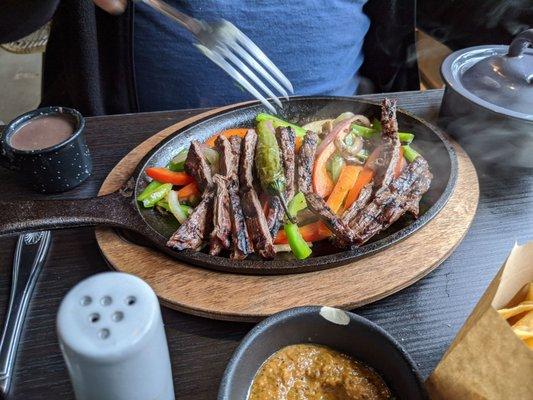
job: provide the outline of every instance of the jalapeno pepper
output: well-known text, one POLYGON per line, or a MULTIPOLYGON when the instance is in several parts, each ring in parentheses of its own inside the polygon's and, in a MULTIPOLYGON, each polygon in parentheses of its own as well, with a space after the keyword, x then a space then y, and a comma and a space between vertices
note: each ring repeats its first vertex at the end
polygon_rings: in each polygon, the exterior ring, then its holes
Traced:
POLYGON ((288 219, 292 222, 295 222, 289 212, 284 194, 285 188, 285 178, 281 162, 280 151, 274 132, 272 121, 258 121, 257 128, 257 141, 255 157, 256 165, 261 185, 264 191, 279 198, 288 219))

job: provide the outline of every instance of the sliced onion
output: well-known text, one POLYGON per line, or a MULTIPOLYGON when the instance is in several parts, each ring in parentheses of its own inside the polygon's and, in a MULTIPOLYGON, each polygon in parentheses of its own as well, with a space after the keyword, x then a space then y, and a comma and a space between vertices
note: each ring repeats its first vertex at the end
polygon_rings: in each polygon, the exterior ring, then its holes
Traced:
POLYGON ((332 119, 325 119, 323 120, 313 121, 309 123, 304 125, 303 128, 306 130, 312 131, 318 134, 322 134, 323 125, 328 122, 333 121, 332 119))
POLYGON ((358 155, 361 150, 363 146, 363 141, 361 137, 357 136, 354 137, 354 145, 348 146, 340 136, 337 136, 334 141, 336 147, 340 155, 349 163, 362 164, 359 159, 358 155))
POLYGON ((355 117, 355 114, 351 112, 343 112, 337 117, 333 120, 333 125, 335 125, 347 119, 349 119, 355 117))
POLYGON ((371 123, 369 119, 365 116, 360 114, 354 116, 354 123, 356 123, 356 124, 370 128, 371 127, 371 123))
POLYGON ((334 126, 332 130, 325 137, 318 147, 316 154, 319 155, 327 147, 339 136, 342 141, 346 135, 349 131, 349 127, 353 120, 353 117, 344 120, 334 126))
POLYGON ((167 200, 169 207, 170 211, 175 217, 179 222, 181 224, 182 224, 186 221, 188 217, 187 215, 181 207, 178 198, 178 192, 172 190, 168 192, 167 196, 167 200))

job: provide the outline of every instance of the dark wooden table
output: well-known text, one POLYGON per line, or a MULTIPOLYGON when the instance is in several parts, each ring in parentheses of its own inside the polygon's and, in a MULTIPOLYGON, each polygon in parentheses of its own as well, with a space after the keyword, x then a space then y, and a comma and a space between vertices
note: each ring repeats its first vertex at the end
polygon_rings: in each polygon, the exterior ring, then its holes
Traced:
MULTIPOLYGON (((521 243, 533 238, 533 177, 530 171, 510 170, 474 159, 480 180, 481 196, 476 218, 466 238, 449 259, 428 276, 410 287, 388 298, 357 310, 359 314, 379 324, 401 342, 414 359, 425 377, 431 372, 449 345, 516 241, 521 243)), ((58 346, 55 330, 55 317, 60 300, 72 286, 92 274, 108 270, 95 242, 93 228, 55 231, 50 253, 36 289, 28 314, 16 364, 16 373, 12 390, 12 399, 73 399, 73 394, 63 359, 58 346)), ((172 362, 176 399, 215 399, 221 376, 233 351, 252 325, 248 324, 213 321, 162 308, 172 362)), ((92 177, 80 187, 59 197, 87 197, 95 195, 104 178, 115 164, 135 146, 157 131, 200 111, 195 110, 87 118, 87 138, 93 156, 95 168, 92 177)), ((435 121, 442 95, 441 91, 400 93, 396 95, 401 107, 431 121, 435 121)), ((3 319, 9 293, 11 268, 15 238, 0 239, 0 312, 3 319)), ((0 174, 3 199, 46 198, 29 191, 15 174, 2 170, 0 174)), ((366 96, 376 100, 382 96, 366 96)))

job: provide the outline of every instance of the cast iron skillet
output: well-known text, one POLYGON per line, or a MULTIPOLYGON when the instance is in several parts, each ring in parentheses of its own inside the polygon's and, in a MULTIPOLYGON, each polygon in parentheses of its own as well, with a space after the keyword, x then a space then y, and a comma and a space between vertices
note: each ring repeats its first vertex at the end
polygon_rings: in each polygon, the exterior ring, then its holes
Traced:
MULTIPOLYGON (((453 148, 440 131, 421 119, 402 111, 397 113, 400 130, 414 133, 416 137, 414 146, 428 161, 434 177, 430 190, 425 194, 421 202, 421 214, 417 221, 404 216, 390 228, 368 243, 354 250, 343 251, 335 248, 326 241, 313 246, 313 256, 305 260, 296 260, 288 254, 278 254, 274 260, 266 261, 251 257, 242 261, 190 251, 177 252, 165 247, 166 241, 177 228, 176 222, 161 216, 154 211, 142 209, 134 199, 148 183, 143 172, 146 167, 165 165, 172 156, 190 144, 193 139, 203 141, 217 132, 233 127, 251 127, 258 112, 267 112, 262 105, 253 103, 218 113, 195 122, 174 133, 154 148, 138 165, 134 173, 125 186, 118 191, 108 195, 83 200, 64 200, 0 202, 0 236, 34 230, 45 230, 70 227, 102 225, 123 228, 143 237, 144 244, 150 244, 178 259, 197 266, 228 272, 265 275, 310 272, 342 265, 361 257, 374 253, 407 237, 432 219, 445 205, 451 194, 456 181, 457 161, 453 148)), ((283 102, 283 109, 279 113, 281 117, 292 122, 304 124, 313 120, 336 117, 343 112, 349 111, 379 118, 380 108, 378 104, 352 98, 334 97, 296 97, 283 102)))

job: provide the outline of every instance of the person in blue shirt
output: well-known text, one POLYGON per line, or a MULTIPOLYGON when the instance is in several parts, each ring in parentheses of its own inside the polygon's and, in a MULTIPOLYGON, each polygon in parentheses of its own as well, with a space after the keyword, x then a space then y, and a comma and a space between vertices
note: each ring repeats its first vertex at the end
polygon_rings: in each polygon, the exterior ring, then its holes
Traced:
MULTIPOLYGON (((51 32, 43 62, 42 106, 59 104, 79 109, 85 116, 187 108, 219 106, 253 98, 218 67, 200 53, 192 44, 192 36, 178 24, 141 3, 122 0, 2 0, 0 4, 0 43, 16 40, 30 33, 52 19, 51 32)), ((233 23, 255 42, 290 79, 297 95, 352 95, 363 92, 387 92, 419 89, 415 38, 416 0, 294 0, 166 0, 174 7, 195 18, 207 20, 225 19, 233 23)), ((520 29, 532 21, 529 0, 515 0, 504 7, 496 0, 473 0, 450 7, 451 2, 444 0, 419 0, 421 23, 456 48, 466 41, 469 45, 495 41, 506 42, 520 29), (466 36, 462 32, 476 32, 466 36)))

